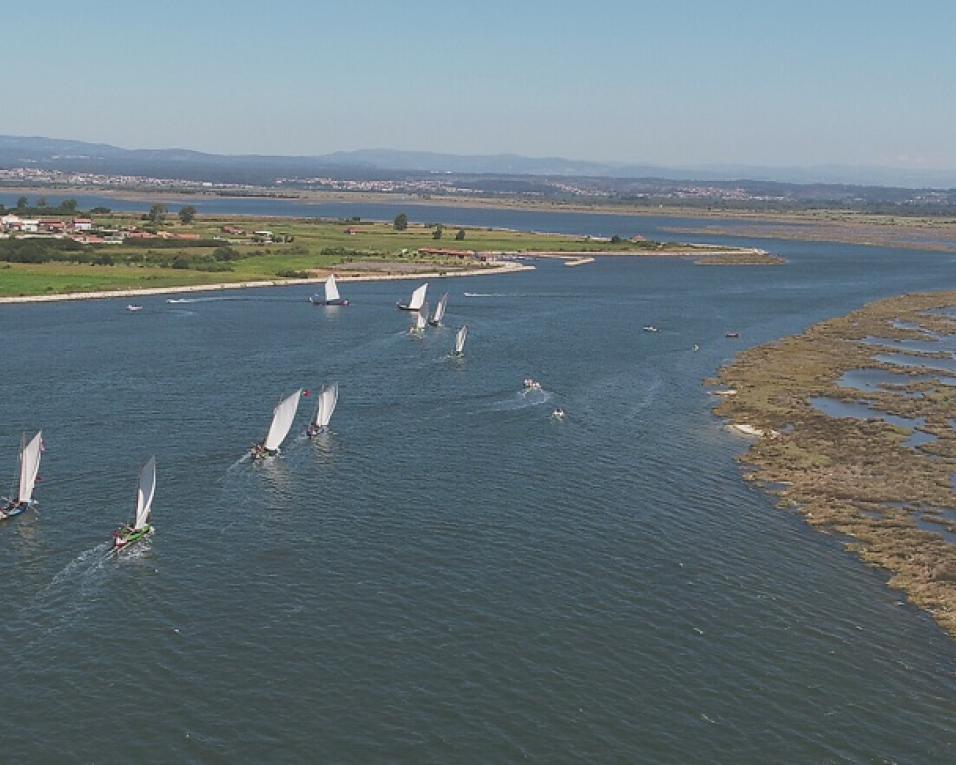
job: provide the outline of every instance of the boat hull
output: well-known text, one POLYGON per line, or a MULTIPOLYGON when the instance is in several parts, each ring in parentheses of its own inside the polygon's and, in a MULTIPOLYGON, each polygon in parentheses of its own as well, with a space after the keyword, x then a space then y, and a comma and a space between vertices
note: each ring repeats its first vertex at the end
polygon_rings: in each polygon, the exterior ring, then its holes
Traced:
POLYGON ((310 298, 310 302, 314 305, 327 306, 346 306, 350 305, 349 300, 342 298, 331 300, 326 300, 323 296, 314 295, 310 298))
POLYGON ((29 505, 25 503, 16 504, 11 502, 1 508, 0 509, 0 521, 12 518, 24 512, 28 509, 29 505))
POLYGON ((129 548, 130 547, 152 535, 155 528, 148 524, 143 529, 136 531, 132 530, 124 534, 120 532, 115 533, 113 538, 114 542, 113 549, 118 552, 129 548))
POLYGON ((259 461, 277 456, 279 453, 278 449, 273 451, 265 449, 265 447, 254 449, 250 452, 253 461, 259 461))
POLYGON ((396 305, 399 310, 413 312, 418 312, 422 309, 412 307, 406 304, 397 303, 396 305))

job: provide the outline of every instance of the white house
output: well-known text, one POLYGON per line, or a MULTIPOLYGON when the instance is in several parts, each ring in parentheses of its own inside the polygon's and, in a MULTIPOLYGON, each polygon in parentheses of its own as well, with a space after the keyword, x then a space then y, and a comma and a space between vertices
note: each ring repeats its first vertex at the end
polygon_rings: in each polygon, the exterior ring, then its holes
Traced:
POLYGON ((92 228, 92 220, 83 218, 75 218, 73 221, 73 231, 90 231, 92 228))
POLYGON ((7 214, 0 216, 0 230, 5 230, 19 227, 21 220, 19 216, 14 214, 7 214))

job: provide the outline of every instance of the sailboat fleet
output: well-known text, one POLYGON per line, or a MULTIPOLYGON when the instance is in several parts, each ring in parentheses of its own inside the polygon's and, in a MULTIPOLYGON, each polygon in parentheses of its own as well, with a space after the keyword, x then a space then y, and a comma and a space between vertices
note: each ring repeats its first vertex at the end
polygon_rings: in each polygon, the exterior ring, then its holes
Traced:
MULTIPOLYGON (((112 533, 112 552, 120 552, 150 537, 154 531, 151 515, 156 485, 156 459, 154 455, 141 467, 136 492, 136 500, 132 519, 112 533)), ((42 430, 27 441, 26 434, 22 437, 18 465, 17 485, 8 498, 0 499, 0 521, 19 515, 35 503, 34 490, 39 479, 39 469, 43 448, 42 430)), ((272 419, 265 437, 251 448, 249 455, 255 463, 278 455, 292 428, 302 396, 310 394, 301 388, 279 400, 273 411, 272 419)), ((428 326, 442 327, 448 301, 448 292, 442 295, 430 317, 426 301, 428 284, 424 283, 413 291, 408 303, 398 303, 398 309, 416 313, 411 330, 421 336, 428 326)), ((323 386, 316 397, 316 405, 305 432, 306 436, 311 439, 328 430, 338 401, 339 389, 336 382, 323 386)), ((309 299, 315 304, 333 306, 350 304, 339 293, 333 274, 325 282, 323 295, 314 295, 309 299)), ((449 356, 462 358, 469 330, 468 325, 462 325, 455 334, 453 348, 449 356)))

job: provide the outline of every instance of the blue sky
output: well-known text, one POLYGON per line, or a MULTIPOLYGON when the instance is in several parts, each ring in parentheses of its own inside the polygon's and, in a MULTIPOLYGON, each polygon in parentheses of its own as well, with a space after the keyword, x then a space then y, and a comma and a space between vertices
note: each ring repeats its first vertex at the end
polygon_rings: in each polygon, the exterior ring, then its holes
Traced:
POLYGON ((8 91, 0 108, 0 133, 76 138, 132 147, 178 146, 225 153, 315 154, 342 149, 381 147, 463 153, 514 153, 678 165, 720 163, 805 166, 831 163, 956 169, 956 3, 928 0, 899 1, 733 0, 694 2, 487 0, 480 2, 433 1, 271 2, 200 0, 151 3, 45 1, 5 7, 0 20, 0 62, 8 91))

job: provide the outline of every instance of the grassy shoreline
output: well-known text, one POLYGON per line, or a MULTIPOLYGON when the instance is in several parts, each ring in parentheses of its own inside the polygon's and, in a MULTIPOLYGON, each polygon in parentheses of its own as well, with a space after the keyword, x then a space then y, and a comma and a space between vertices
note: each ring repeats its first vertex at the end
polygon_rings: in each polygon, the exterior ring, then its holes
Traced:
MULTIPOLYGON (((175 294, 255 288, 282 287, 323 283, 327 276, 313 278, 272 280, 251 282, 227 282, 142 288, 63 293, 48 295, 0 296, 0 304, 16 304, 96 299, 109 299, 167 294, 175 294)), ((425 272, 360 275, 356 274, 337 275, 337 281, 344 282, 411 280, 482 276, 534 270, 533 266, 505 262, 493 266, 449 272, 425 272)))
POLYGON ((850 314, 815 325, 802 334, 745 351, 719 372, 716 382, 725 387, 714 412, 742 431, 758 438, 741 460, 754 471, 745 476, 761 483, 780 497, 780 506, 798 511, 815 528, 853 538, 847 547, 863 560, 890 572, 889 586, 905 591, 912 603, 926 610, 956 639, 956 547, 946 537, 956 532, 956 493, 952 480, 956 467, 956 433, 950 419, 956 405, 956 389, 939 380, 946 372, 928 378, 925 365, 940 354, 892 348, 912 358, 913 367, 885 364, 874 357, 887 349, 866 343, 868 337, 886 338, 888 342, 912 340, 932 343, 932 337, 956 336, 956 320, 940 312, 956 306, 956 292, 904 296, 876 302, 850 314), (812 397, 823 397, 922 422, 918 429, 932 438, 918 445, 906 443, 911 431, 879 419, 876 411, 871 419, 833 418, 811 405, 812 397), (864 391, 837 385, 844 374, 858 370, 892 372, 903 381, 864 391))
MULTIPOLYGON (((20 237, 0 242, 0 297, 23 297, 115 291, 133 294, 137 290, 161 291, 182 287, 280 283, 304 283, 325 278, 328 274, 384 277, 412 273, 458 274, 486 269, 502 256, 556 253, 694 257, 698 262, 740 265, 783 262, 762 251, 635 241, 610 242, 589 237, 468 227, 462 229, 464 240, 456 240, 457 228, 443 230, 441 239, 435 239, 435 227, 413 224, 399 231, 389 224, 350 220, 334 222, 299 218, 201 217, 186 225, 171 217, 153 228, 174 238, 130 239, 120 244, 77 245, 59 240, 20 237), (253 232, 269 230, 275 236, 262 241, 253 232), (12 249, 33 248, 27 254, 12 249)), ((111 230, 147 226, 138 215, 115 213, 96 217, 96 226, 111 230)))

